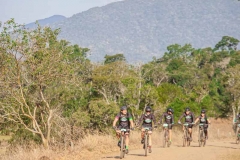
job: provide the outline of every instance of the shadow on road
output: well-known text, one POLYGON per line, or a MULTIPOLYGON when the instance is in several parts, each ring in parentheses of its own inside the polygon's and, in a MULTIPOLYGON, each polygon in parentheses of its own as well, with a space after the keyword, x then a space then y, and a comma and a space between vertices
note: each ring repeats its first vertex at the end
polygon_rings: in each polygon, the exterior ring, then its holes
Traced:
POLYGON ((107 157, 102 157, 102 159, 106 159, 110 158, 113 159, 111 158, 120 159, 120 157, 118 156, 105 156, 107 157))
POLYGON ((145 157, 145 155, 141 154, 128 154, 128 156, 140 156, 145 157))
POLYGON ((223 146, 211 145, 206 145, 209 146, 221 148, 225 148, 236 149, 240 149, 238 148, 226 146, 223 146))

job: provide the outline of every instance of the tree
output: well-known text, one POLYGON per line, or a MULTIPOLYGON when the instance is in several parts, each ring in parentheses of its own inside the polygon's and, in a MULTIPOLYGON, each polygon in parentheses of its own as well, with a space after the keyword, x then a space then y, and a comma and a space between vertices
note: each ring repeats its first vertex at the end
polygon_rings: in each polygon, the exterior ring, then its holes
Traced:
POLYGON ((235 38, 228 36, 223 36, 221 41, 218 42, 215 46, 214 50, 219 50, 220 48, 223 52, 223 50, 228 50, 226 49, 231 50, 237 50, 237 46, 239 42, 239 40, 235 38))
POLYGON ((26 130, 32 133, 40 136, 44 147, 48 148, 49 143, 53 129, 52 126, 57 124, 64 119, 61 115, 62 106, 65 102, 67 100, 65 96, 70 89, 77 88, 79 83, 78 78, 76 78, 75 69, 69 62, 64 53, 67 48, 66 46, 62 46, 57 39, 57 36, 60 30, 52 30, 49 28, 41 28, 40 25, 37 29, 30 31, 24 29, 12 20, 10 20, 5 25, 0 37, 0 55, 1 59, 0 94, 1 95, 0 108, 1 117, 20 125, 26 130))
POLYGON ((126 60, 123 54, 117 54, 113 55, 105 55, 104 59, 105 58, 104 64, 107 64, 119 61, 124 61, 125 63, 126 60))

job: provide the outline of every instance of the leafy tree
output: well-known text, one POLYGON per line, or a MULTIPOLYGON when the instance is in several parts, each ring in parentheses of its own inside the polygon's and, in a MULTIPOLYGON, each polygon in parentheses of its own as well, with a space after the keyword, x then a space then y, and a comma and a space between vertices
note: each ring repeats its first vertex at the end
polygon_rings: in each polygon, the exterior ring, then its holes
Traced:
POLYGON ((52 30, 49 28, 44 28, 38 27, 37 29, 30 31, 22 29, 22 27, 17 25, 12 19, 6 23, 0 37, 0 54, 2 66, 1 67, 1 76, 0 78, 1 82, 0 86, 1 90, 0 92, 1 98, 0 107, 1 117, 20 125, 23 128, 34 134, 39 135, 44 146, 47 148, 49 143, 52 131, 54 130, 52 126, 58 125, 62 121, 61 116, 61 107, 67 99, 65 99, 68 89, 77 88, 78 82, 74 76, 75 70, 66 60, 64 54, 65 48, 59 49, 60 44, 57 37, 59 30, 52 30))
POLYGON ((125 63, 126 60, 123 54, 117 54, 113 55, 105 55, 104 59, 105 58, 104 64, 107 64, 119 61, 124 61, 125 63))
POLYGON ((214 50, 218 50, 221 49, 222 51, 225 50, 237 50, 237 46, 239 42, 239 40, 235 38, 228 36, 223 36, 221 41, 218 42, 215 46, 214 50))

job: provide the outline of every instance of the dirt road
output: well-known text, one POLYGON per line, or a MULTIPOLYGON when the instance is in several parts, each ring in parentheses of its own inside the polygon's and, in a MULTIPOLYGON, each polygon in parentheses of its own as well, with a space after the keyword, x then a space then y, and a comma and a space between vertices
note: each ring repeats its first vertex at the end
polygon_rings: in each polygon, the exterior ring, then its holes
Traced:
MULTIPOLYGON (((192 143, 190 147, 183 147, 179 144, 180 145, 173 145, 169 148, 153 148, 153 152, 146 157, 144 155, 144 151, 143 149, 135 150, 130 150, 129 153, 124 159, 129 160, 154 160, 158 159, 177 160, 182 160, 186 159, 191 160, 203 160, 201 159, 210 160, 217 160, 221 159, 232 160, 236 160, 240 158, 240 144, 235 144, 234 141, 222 141, 220 142, 214 141, 210 142, 207 142, 207 146, 203 147, 198 147, 198 143, 194 142, 192 143)), ((102 160, 114 160, 119 159, 119 153, 117 152, 102 157, 102 160)))

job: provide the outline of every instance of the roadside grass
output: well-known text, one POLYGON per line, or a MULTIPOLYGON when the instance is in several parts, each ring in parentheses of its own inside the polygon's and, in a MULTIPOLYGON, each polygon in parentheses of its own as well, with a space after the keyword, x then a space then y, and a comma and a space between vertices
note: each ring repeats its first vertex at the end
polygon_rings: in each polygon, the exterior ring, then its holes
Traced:
MULTIPOLYGON (((13 160, 17 159, 22 160, 39 160, 43 157, 47 157, 51 160, 72 160, 83 159, 96 160, 101 158, 102 156, 112 152, 117 152, 120 150, 117 146, 117 139, 114 134, 108 135, 96 135, 87 134, 84 139, 74 142, 73 146, 68 145, 67 147, 52 147, 47 150, 40 146, 31 146, 33 147, 25 146, 18 146, 13 150, 7 151, 5 155, 0 156, 0 160, 13 160)), ((213 119, 210 127, 209 128, 209 141, 231 140, 234 142, 235 137, 230 120, 217 120, 213 119)), ((134 149, 138 149, 142 148, 142 144, 140 144, 141 136, 141 132, 138 130, 136 130, 131 133, 130 138, 130 150, 134 149)), ((182 145, 182 128, 180 125, 176 125, 173 130, 172 141, 172 145, 182 145)), ((160 127, 154 131, 152 137, 153 147, 162 147, 162 141, 163 137, 162 128, 160 127)), ((239 154, 233 152, 228 155, 219 157, 220 160, 226 160, 224 159, 234 160, 239 159, 239 154)), ((196 125, 193 129, 193 140, 197 141, 198 132, 198 128, 196 125)))

